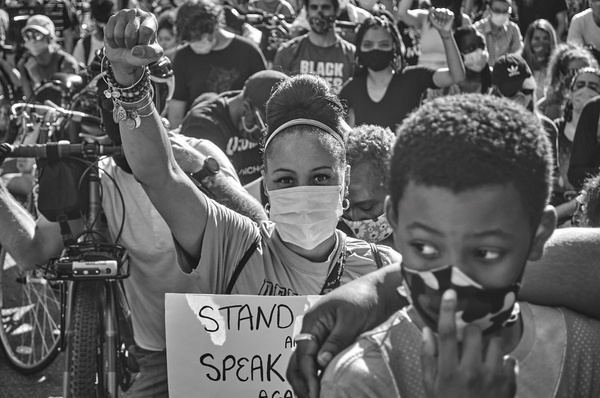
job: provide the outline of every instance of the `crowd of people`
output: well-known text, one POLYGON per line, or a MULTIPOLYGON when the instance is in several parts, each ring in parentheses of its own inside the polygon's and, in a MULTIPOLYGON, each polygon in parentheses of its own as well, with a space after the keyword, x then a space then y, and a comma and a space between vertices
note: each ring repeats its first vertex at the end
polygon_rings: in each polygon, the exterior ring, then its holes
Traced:
MULTIPOLYGON (((41 16, 36 5, 6 4, 8 12, 0 10, 0 40, 22 46, 15 65, 20 73, 24 100, 36 101, 36 89, 58 72, 76 74, 97 62, 106 73, 96 94, 106 140, 124 147, 124 155, 101 160, 102 204, 109 232, 130 254, 131 276, 123 282, 131 305, 135 344, 131 351, 141 368, 127 397, 168 397, 164 293, 279 295, 327 295, 305 317, 287 375, 298 397, 547 397, 600 397, 600 229, 600 109, 600 0, 402 0, 398 1, 280 0, 92 0, 80 14, 67 0, 48 0, 62 3, 61 12, 41 16), (159 62, 167 66, 168 99, 156 101, 149 66, 159 62), (253 26, 249 13, 271 21, 253 26), (13 16, 31 14, 21 26, 13 16)), ((0 243, 23 269, 33 269, 64 249, 61 225, 42 216, 35 220, 20 204, 34 180, 35 168, 22 166, 0 179, 0 243)), ((84 229, 84 219, 68 220, 72 234, 84 229)))

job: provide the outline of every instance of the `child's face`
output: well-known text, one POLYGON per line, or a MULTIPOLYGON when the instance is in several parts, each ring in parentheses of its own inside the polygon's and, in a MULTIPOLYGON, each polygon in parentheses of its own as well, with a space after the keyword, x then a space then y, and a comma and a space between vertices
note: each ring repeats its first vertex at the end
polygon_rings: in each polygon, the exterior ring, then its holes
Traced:
POLYGON ((167 50, 175 47, 177 43, 176 42, 176 38, 174 34, 171 30, 164 28, 160 30, 159 31, 157 35, 157 39, 160 46, 165 50, 167 50))
POLYGON ((522 272, 527 260, 535 260, 541 256, 543 245, 554 229, 555 219, 553 211, 545 212, 539 227, 532 228, 530 218, 515 187, 511 185, 491 185, 456 194, 447 188, 431 187, 409 182, 397 207, 393 209, 390 199, 386 201, 386 210, 390 223, 394 229, 395 246, 403 256, 403 273, 406 289, 413 306, 423 321, 435 331, 437 327, 442 295, 445 290, 451 288, 456 289, 458 298, 456 312, 457 336, 460 340, 464 329, 469 324, 476 324, 484 331, 497 331, 511 318, 522 272))
POLYGON ((410 182, 396 209, 391 209, 395 214, 389 216, 394 230, 396 244, 403 257, 404 264, 407 268, 419 271, 426 271, 448 265, 457 267, 468 276, 486 289, 501 288, 513 284, 520 276, 525 263, 529 259, 534 231, 530 224, 529 217, 516 189, 512 186, 499 185, 484 187, 456 194, 446 188, 430 187, 410 182))

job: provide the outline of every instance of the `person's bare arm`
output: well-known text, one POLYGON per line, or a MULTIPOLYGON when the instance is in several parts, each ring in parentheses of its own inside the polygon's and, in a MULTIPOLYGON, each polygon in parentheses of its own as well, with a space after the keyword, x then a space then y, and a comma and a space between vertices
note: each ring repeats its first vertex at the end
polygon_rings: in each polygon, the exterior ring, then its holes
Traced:
POLYGON ((546 244, 542 258, 535 262, 529 262, 526 267, 520 299, 532 303, 549 306, 564 306, 581 313, 595 318, 600 319, 600 249, 600 228, 558 228, 546 244))
MULTIPOLYGON (((166 132, 155 109, 154 110, 150 115, 142 117, 138 126, 128 126, 126 120, 120 121, 120 129, 125 155, 136 179, 140 182, 151 201, 168 225, 175 239, 186 253, 193 259, 200 259, 201 248, 208 217, 208 199, 197 187, 177 163, 166 132)), ((127 87, 135 83, 143 72, 143 66, 160 58, 163 49, 155 42, 157 24, 156 19, 152 14, 139 10, 122 10, 110 19, 105 30, 105 45, 107 58, 111 63, 114 76, 118 84, 127 87)), ((221 172, 203 181, 216 196, 224 195, 220 200, 229 207, 238 206, 239 202, 226 202, 224 197, 231 195, 236 201, 235 192, 227 183, 227 179, 221 172)), ((140 108, 146 107, 150 100, 145 102, 136 105, 140 108)))
POLYGON ((267 216, 261 204, 245 190, 241 184, 233 166, 223 151, 210 141, 187 137, 170 132, 169 136, 175 159, 184 172, 192 174, 200 171, 207 156, 211 156, 217 160, 221 169, 219 178, 207 179, 205 188, 213 194, 216 201, 232 210, 249 218, 257 223, 267 220, 267 216))
MULTIPOLYGON (((36 222, 30 213, 26 210, 14 199, 0 178, 0 243, 14 259, 19 267, 25 270, 32 270, 38 265, 44 265, 51 257, 59 255, 64 246, 58 224, 50 222, 42 216, 36 222)), ((80 231, 83 227, 81 219, 69 222, 72 231, 80 231)))
POLYGON ((452 31, 452 27, 454 19, 454 15, 451 11, 444 9, 432 9, 430 20, 432 25, 438 30, 443 42, 447 60, 448 68, 439 68, 433 75, 433 81, 436 86, 440 88, 449 86, 453 84, 461 82, 465 78, 466 74, 465 68, 455 40, 452 31))

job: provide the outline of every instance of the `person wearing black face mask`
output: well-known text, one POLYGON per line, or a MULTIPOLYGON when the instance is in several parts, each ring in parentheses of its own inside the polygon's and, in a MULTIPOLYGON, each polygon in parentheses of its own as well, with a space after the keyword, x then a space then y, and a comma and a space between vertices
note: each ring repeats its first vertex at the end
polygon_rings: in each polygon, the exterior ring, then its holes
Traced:
POLYGON ((334 30, 334 24, 339 8, 338 0, 305 0, 305 7, 307 11, 307 17, 310 28, 309 32, 304 35, 295 38, 282 45, 275 55, 273 62, 273 69, 282 71, 291 75, 302 73, 311 73, 324 77, 337 93, 344 82, 352 76, 356 46, 341 38, 334 30))
POLYGON ((288 78, 285 74, 271 70, 256 72, 246 82, 243 90, 226 92, 211 99, 195 104, 183 120, 181 130, 182 135, 208 140, 213 143, 225 153, 233 164, 241 182, 244 186, 260 177, 262 160, 258 144, 266 127, 265 122, 265 104, 273 88, 279 83, 288 78))
POLYGON ((354 77, 346 82, 340 93, 340 98, 346 101, 348 108, 348 123, 352 126, 364 124, 375 124, 394 130, 412 110, 418 107, 422 97, 428 88, 439 88, 446 87, 463 80, 465 76, 465 69, 452 33, 453 15, 451 11, 443 9, 434 9, 430 12, 432 25, 441 33, 445 47, 449 68, 432 69, 426 66, 419 66, 403 68, 403 45, 392 17, 385 14, 379 17, 373 17, 364 21, 357 34, 357 54, 355 59, 356 71, 354 77))

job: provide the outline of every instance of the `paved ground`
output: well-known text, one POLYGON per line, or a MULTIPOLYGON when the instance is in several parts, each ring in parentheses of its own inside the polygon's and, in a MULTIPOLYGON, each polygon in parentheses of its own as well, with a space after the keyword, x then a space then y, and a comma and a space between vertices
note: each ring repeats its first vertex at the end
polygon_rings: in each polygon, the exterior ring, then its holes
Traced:
POLYGON ((49 368, 37 374, 25 376, 17 372, 10 368, 3 354, 0 349, 0 396, 3 398, 52 398, 62 396, 62 379, 63 355, 59 355, 49 368))

